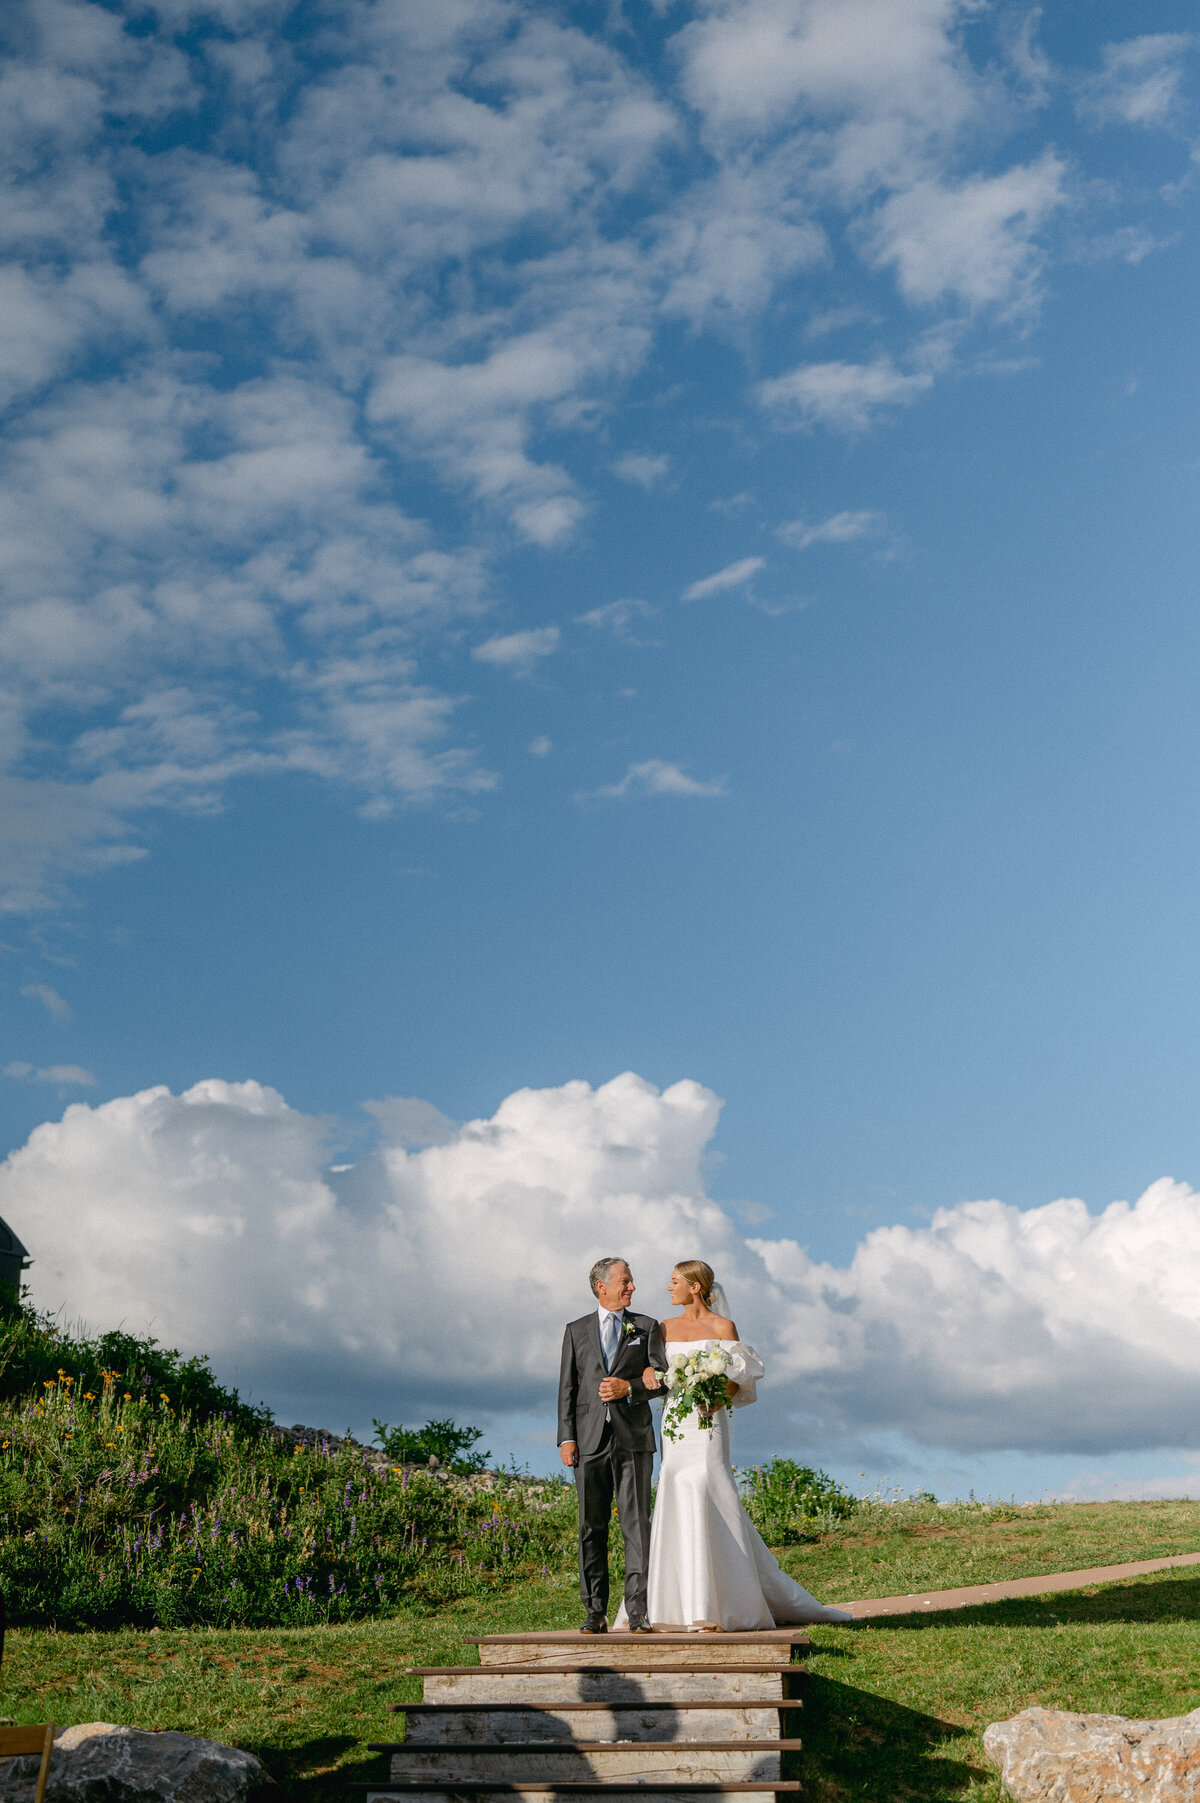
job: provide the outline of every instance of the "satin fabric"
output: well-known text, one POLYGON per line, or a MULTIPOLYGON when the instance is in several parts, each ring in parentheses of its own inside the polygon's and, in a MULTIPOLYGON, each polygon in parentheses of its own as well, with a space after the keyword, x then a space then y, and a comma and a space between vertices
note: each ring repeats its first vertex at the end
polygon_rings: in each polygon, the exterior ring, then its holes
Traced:
MULTIPOLYGON (((648 1581, 648 1613, 655 1627, 716 1627, 725 1631, 746 1631, 778 1625, 852 1620, 845 1611, 825 1607, 783 1571, 748 1518, 736 1486, 730 1455, 730 1412, 725 1408, 714 1417, 712 1429, 702 1428, 694 1414, 687 1417, 674 1441, 664 1436, 662 1462, 652 1523, 648 1581)), ((755 1380, 763 1375, 763 1366, 754 1350, 742 1342, 668 1341, 668 1352, 720 1345, 734 1357, 729 1376, 740 1385, 733 1407, 744 1406, 755 1399, 755 1380)))

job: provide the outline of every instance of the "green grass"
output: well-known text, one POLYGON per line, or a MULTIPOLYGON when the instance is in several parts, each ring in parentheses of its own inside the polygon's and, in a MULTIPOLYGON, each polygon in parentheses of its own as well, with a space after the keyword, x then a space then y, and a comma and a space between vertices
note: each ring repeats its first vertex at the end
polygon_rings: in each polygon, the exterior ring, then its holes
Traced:
MULTIPOLYGON (((801 1766, 807 1803, 937 1803, 1001 1803, 998 1781, 982 1756, 982 1728, 1031 1704, 1146 1716, 1179 1715, 1200 1704, 1200 1578, 1189 1571, 954 1613, 897 1617, 851 1629, 815 1628, 804 1695, 801 1766)), ((212 1629, 65 1633, 23 1628, 9 1639, 0 1686, 0 1711, 18 1721, 101 1719, 206 1734, 256 1751, 295 1803, 329 1803, 355 1780, 384 1772, 368 1741, 400 1737, 400 1720, 385 1705, 419 1699, 419 1681, 404 1674, 409 1664, 474 1662, 466 1635, 578 1623, 574 1578, 565 1572, 490 1595, 407 1609, 388 1620, 290 1629, 212 1629)), ((1200 1550, 1200 1504, 1079 1505, 1033 1510, 876 1510, 823 1544, 785 1549, 784 1563, 823 1598, 888 1594, 1200 1550)))
POLYGON ((815 1544, 783 1549, 778 1556, 788 1572, 825 1601, 915 1593, 918 1589, 944 1589, 1200 1551, 1200 1503, 1180 1502, 979 1508, 910 1504, 866 1509, 815 1544))

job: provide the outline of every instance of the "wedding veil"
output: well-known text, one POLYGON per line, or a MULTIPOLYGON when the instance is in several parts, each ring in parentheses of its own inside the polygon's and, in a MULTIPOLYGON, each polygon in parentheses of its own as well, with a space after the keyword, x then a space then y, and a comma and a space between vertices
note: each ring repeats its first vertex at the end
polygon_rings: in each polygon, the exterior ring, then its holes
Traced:
POLYGON ((713 1313, 731 1319, 729 1304, 723 1287, 719 1281, 714 1281, 708 1296, 708 1306, 713 1313))

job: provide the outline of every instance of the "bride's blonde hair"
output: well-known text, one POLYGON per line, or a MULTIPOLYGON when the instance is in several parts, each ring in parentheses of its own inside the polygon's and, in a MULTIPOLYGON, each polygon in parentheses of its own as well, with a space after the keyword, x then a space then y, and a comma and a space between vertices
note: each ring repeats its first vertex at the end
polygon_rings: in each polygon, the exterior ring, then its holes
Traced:
POLYGON ((696 1259, 689 1259, 678 1263, 674 1268, 689 1284, 699 1284, 701 1293, 699 1298, 706 1309, 710 1306, 711 1294, 715 1281, 715 1272, 706 1262, 696 1259))

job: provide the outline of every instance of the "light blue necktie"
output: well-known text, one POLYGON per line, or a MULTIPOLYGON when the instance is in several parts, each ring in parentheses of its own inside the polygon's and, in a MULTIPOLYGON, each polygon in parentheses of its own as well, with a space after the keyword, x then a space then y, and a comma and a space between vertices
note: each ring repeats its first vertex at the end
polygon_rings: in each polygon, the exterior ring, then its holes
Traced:
POLYGON ((607 1371, 611 1371, 617 1345, 618 1333, 617 1317, 611 1313, 606 1313, 602 1326, 602 1347, 607 1371))

